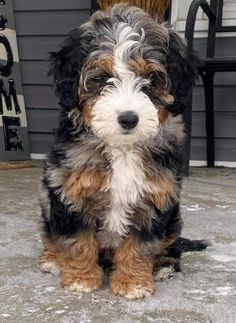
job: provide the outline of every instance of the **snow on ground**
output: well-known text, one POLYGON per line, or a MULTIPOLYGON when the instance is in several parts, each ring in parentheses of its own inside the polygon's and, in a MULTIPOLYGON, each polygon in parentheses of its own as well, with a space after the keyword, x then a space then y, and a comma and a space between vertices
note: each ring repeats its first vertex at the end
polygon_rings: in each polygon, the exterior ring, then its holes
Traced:
POLYGON ((110 322, 123 323, 134 322, 193 323, 197 322, 228 323, 236 323, 236 200, 235 196, 236 184, 236 171, 224 169, 209 170, 205 169, 193 169, 190 177, 183 182, 182 211, 185 225, 183 236, 197 239, 202 238, 212 240, 212 246, 202 253, 186 253, 182 260, 182 272, 177 274, 171 279, 161 282, 157 282, 157 289, 153 297, 142 300, 129 300, 112 296, 106 283, 102 290, 89 294, 78 294, 64 290, 59 286, 59 277, 41 273, 38 268, 37 259, 42 249, 39 227, 38 187, 40 168, 35 168, 12 171, 0 171, 0 322, 82 322, 87 323, 92 322, 99 323, 110 322))

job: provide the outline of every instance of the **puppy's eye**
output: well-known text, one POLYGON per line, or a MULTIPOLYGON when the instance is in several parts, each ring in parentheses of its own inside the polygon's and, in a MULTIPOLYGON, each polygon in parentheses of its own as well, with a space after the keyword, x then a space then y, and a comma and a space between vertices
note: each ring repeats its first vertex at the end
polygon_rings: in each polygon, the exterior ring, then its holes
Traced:
POLYGON ((144 90, 150 90, 156 88, 156 87, 165 85, 166 79, 164 74, 163 73, 153 72, 146 76, 146 79, 149 80, 149 83, 145 85, 144 86, 144 90))
POLYGON ((102 85, 106 85, 107 83, 107 82, 111 76, 107 74, 103 74, 99 79, 99 83, 102 85))

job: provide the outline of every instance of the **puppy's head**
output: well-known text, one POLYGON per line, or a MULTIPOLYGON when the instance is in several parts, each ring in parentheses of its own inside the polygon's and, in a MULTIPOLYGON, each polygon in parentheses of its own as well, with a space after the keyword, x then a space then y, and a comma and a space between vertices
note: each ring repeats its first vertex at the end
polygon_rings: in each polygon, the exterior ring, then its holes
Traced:
MULTIPOLYGON (((85 129, 112 145, 130 144, 146 140, 156 134, 168 115, 167 108, 173 105, 175 98, 171 90, 171 81, 169 77, 170 61, 169 49, 171 37, 167 28, 158 24, 146 13, 140 9, 123 5, 118 5, 104 13, 100 11, 95 13, 88 22, 72 33, 67 42, 58 53, 52 53, 52 71, 56 85, 56 89, 60 99, 60 104, 67 110, 77 111, 85 129)), ((183 42, 179 42, 180 47, 184 48, 183 42)), ((181 57, 186 54, 180 53, 181 57)))

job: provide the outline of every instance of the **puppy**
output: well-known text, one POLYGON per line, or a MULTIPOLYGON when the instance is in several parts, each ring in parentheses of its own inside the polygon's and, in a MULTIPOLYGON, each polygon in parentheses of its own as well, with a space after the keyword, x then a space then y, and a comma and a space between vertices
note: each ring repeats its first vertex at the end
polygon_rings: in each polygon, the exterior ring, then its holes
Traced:
POLYGON ((59 52, 51 53, 51 70, 62 109, 55 143, 46 161, 42 178, 40 202, 42 211, 44 250, 40 259, 40 268, 46 272, 55 272, 59 270, 61 274, 61 285, 70 290, 90 292, 101 287, 103 282, 103 270, 100 264, 101 256, 107 255, 112 265, 110 284, 112 293, 130 298, 139 298, 151 295, 154 291, 153 267, 157 263, 162 263, 161 258, 170 252, 174 258, 180 258, 181 249, 173 256, 173 251, 179 243, 182 224, 179 203, 183 160, 182 155, 182 147, 184 139, 184 129, 181 115, 190 98, 191 88, 196 74, 184 42, 177 34, 166 27, 157 23, 141 9, 120 4, 104 12, 99 11, 93 14, 89 21, 71 33, 59 52))

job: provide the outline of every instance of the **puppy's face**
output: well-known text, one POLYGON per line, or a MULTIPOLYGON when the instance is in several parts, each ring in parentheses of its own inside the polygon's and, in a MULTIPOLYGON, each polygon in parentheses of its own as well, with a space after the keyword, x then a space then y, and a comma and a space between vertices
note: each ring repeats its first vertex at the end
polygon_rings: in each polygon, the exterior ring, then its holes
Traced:
POLYGON ((173 97, 168 93, 169 89, 169 82, 165 67, 158 61, 146 58, 145 52, 150 51, 150 47, 146 48, 144 43, 145 35, 132 32, 130 27, 124 25, 119 33, 113 32, 117 39, 111 44, 104 43, 103 48, 92 53, 88 58, 83 67, 80 80, 79 92, 80 102, 86 126, 92 129, 93 133, 107 142, 112 145, 132 144, 137 142, 144 141, 155 135, 160 127, 163 117, 166 112, 165 107, 173 102, 173 97))

